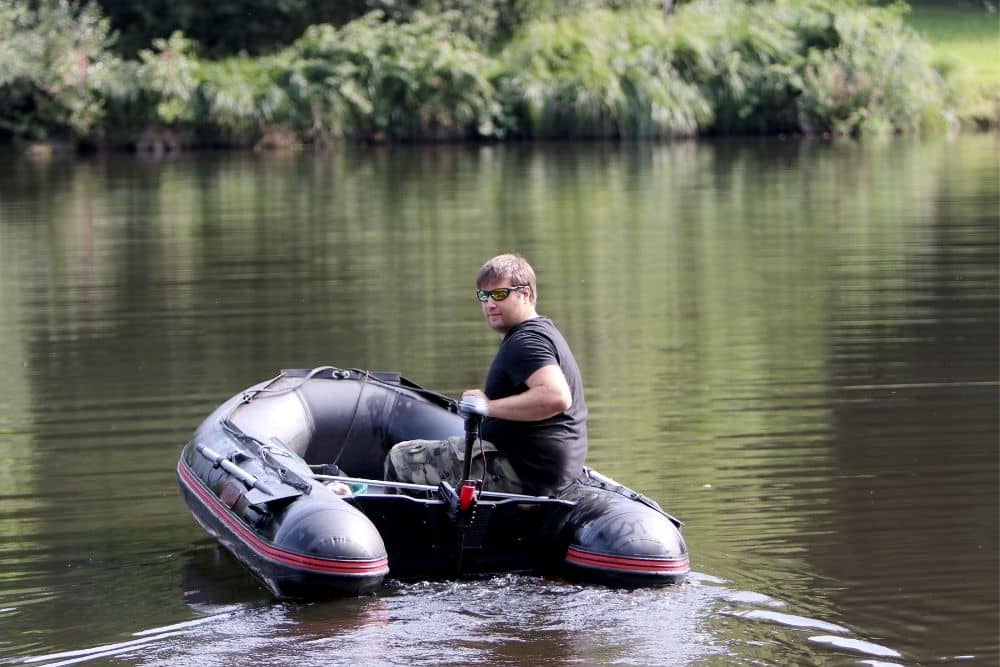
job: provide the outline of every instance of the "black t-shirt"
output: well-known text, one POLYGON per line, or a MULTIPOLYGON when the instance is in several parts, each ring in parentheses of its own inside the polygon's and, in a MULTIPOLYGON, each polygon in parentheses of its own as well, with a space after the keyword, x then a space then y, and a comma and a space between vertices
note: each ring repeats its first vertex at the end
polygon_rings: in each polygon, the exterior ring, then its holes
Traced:
POLYGON ((526 380, 541 367, 555 363, 561 368, 571 392, 572 404, 569 410, 540 421, 522 422, 488 417, 483 422, 481 436, 491 442, 508 457, 523 483, 527 492, 538 495, 553 495, 581 476, 588 448, 587 425, 588 409, 585 402, 580 371, 567 342, 551 320, 545 317, 536 317, 513 327, 503 339, 487 375, 484 391, 490 399, 503 398, 527 391, 526 380))

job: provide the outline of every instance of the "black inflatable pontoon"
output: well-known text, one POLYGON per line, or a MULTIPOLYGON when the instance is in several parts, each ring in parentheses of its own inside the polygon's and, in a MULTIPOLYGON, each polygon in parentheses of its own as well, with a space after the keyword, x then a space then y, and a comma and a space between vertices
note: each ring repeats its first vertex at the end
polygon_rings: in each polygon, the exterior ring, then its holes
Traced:
POLYGON ((681 581, 689 571, 688 552, 677 521, 652 501, 587 468, 585 477, 555 498, 491 493, 472 482, 434 487, 383 481, 383 462, 392 444, 414 438, 442 439, 467 432, 467 446, 473 446, 476 415, 461 415, 456 401, 413 384, 399 375, 323 367, 310 370, 288 370, 231 398, 208 416, 182 451, 177 470, 181 491, 196 520, 281 598, 318 598, 371 593, 390 574, 402 578, 446 577, 509 571, 530 571, 625 587, 657 586, 681 581), (342 492, 347 484, 354 492, 344 497, 327 483, 338 482, 342 492))

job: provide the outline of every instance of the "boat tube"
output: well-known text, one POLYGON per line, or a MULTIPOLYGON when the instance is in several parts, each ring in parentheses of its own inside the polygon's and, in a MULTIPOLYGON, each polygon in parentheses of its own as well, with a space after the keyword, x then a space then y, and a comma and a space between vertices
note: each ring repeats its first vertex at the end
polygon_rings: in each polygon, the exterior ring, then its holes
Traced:
POLYGON ((535 572, 621 587, 658 586, 682 581, 689 571, 689 559, 680 524, 654 501, 588 468, 582 478, 554 498, 491 492, 475 480, 462 480, 456 488, 444 480, 438 487, 384 481, 383 462, 393 444, 410 439, 442 439, 466 433, 468 453, 475 443, 477 416, 452 399, 421 387, 397 374, 323 367, 307 370, 287 370, 230 398, 206 418, 183 449, 176 470, 182 494, 195 519, 279 598, 312 599, 373 593, 390 573, 397 578, 439 578, 516 571, 535 572))

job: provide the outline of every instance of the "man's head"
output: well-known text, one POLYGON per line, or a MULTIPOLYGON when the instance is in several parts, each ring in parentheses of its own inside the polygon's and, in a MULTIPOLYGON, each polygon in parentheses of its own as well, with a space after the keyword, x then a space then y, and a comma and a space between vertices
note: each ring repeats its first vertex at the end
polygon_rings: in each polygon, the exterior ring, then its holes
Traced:
POLYGON ((531 304, 535 304, 537 300, 536 276, 532 267, 522 256, 512 253, 499 255, 487 261, 481 268, 477 276, 476 285, 477 289, 483 289, 487 283, 509 282, 511 286, 526 286, 530 289, 524 291, 529 296, 531 304))
POLYGON ((483 313, 490 327, 502 334, 506 334, 513 327, 528 319, 536 317, 535 306, 537 294, 535 273, 529 263, 521 256, 514 254, 504 254, 495 257, 486 262, 480 270, 476 281, 477 295, 481 303, 483 313))

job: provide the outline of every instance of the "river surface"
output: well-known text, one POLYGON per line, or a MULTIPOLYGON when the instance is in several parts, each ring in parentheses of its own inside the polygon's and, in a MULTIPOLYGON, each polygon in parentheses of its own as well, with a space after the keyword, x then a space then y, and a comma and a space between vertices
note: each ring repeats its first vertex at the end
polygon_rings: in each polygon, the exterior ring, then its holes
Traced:
POLYGON ((0 171, 0 665, 536 665, 996 665, 1000 659, 998 444, 1000 319, 1000 142, 996 134, 856 143, 772 139, 657 143, 338 148, 320 154, 187 154, 162 160, 120 155, 36 162, 4 157, 0 171), (222 400, 281 369, 330 365, 395 371, 450 396, 480 384, 498 341, 481 320, 472 281, 485 258, 513 248, 528 257, 539 273, 539 310, 553 318, 573 345, 583 373, 591 412, 591 466, 651 496, 684 521, 694 572, 683 586, 628 592, 520 574, 461 581, 390 581, 371 597, 306 604, 277 602, 196 525, 180 497, 174 470, 180 449, 198 423, 222 400))

